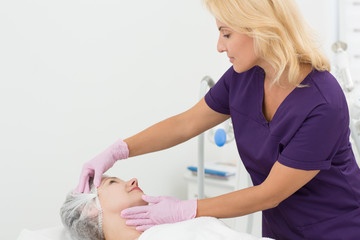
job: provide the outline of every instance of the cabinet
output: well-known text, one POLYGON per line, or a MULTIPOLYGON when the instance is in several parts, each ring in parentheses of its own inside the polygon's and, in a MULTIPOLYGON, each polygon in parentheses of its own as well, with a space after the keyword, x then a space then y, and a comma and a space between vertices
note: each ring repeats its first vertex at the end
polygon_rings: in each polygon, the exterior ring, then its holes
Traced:
MULTIPOLYGON (((215 197, 216 196, 231 192, 235 190, 235 176, 233 176, 227 180, 223 179, 205 178, 204 182, 205 184, 204 190, 205 198, 215 197)), ((197 176, 195 176, 189 171, 187 171, 184 175, 184 177, 187 182, 187 198, 190 199, 198 198, 197 176)))
MULTIPOLYGON (((219 219, 231 228, 240 232, 246 232, 254 235, 260 237, 261 235, 261 223, 262 221, 261 212, 257 212, 257 213, 235 218, 219 219)), ((205 178, 204 183, 204 194, 206 198, 213 197, 232 192, 235 190, 240 188, 236 183, 241 178, 234 176, 226 180, 209 178, 205 178)), ((187 184, 187 199, 193 199, 197 198, 198 189, 197 184, 197 176, 195 176, 189 171, 184 172, 184 178, 187 184)), ((245 183, 246 176, 245 174, 243 181, 245 183)), ((246 186, 241 187, 249 187, 249 181, 246 186)))
MULTIPOLYGON (((235 191, 236 182, 236 178, 237 177, 233 176, 226 180, 225 179, 205 178, 204 183, 204 192, 205 198, 209 198, 225 194, 231 192, 235 191)), ((194 176, 189 170, 183 175, 187 183, 187 199, 194 199, 198 197, 197 176, 194 176)), ((225 219, 219 219, 231 228, 236 229, 237 227, 237 218, 229 218, 225 219)))

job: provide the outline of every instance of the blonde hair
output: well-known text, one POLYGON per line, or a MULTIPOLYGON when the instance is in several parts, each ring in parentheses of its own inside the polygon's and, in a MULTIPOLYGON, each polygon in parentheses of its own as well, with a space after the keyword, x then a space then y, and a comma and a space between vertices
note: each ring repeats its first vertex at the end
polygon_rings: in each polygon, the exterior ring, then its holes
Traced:
POLYGON ((330 64, 328 60, 317 45, 317 41, 314 37, 315 35, 303 18, 296 4, 293 0, 203 0, 203 2, 214 17, 236 31, 246 34, 254 39, 255 54, 269 63, 277 73, 273 82, 279 84, 280 77, 286 69, 289 83, 296 86, 300 74, 301 64, 309 64, 314 68, 320 71, 330 71, 330 64))

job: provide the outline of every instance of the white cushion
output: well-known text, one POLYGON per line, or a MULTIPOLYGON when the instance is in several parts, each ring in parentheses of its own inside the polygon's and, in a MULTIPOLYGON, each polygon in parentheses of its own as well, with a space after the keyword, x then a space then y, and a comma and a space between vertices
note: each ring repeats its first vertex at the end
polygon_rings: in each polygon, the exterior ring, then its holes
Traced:
POLYGON ((19 238, 18 236, 17 240, 72 240, 72 239, 69 234, 62 225, 57 227, 55 227, 37 230, 33 230, 23 229, 20 233, 19 238))

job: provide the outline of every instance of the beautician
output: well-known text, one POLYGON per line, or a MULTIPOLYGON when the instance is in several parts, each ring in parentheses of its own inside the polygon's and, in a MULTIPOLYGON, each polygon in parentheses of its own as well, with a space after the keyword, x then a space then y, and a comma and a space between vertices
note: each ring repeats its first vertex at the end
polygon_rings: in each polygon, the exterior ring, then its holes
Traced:
POLYGON ((349 139, 349 111, 344 94, 336 79, 329 73, 331 65, 319 49, 293 0, 202 0, 215 18, 219 34, 217 49, 220 53, 225 52, 233 66, 229 68, 203 99, 187 111, 160 122, 127 139, 118 141, 96 157, 84 164, 77 192, 89 192, 88 182, 90 177, 94 177, 94 182, 98 187, 103 173, 113 166, 116 161, 122 159, 169 148, 188 140, 230 118, 232 119, 238 151, 243 162, 252 179, 254 186, 217 197, 198 200, 180 200, 170 197, 160 197, 142 196, 151 205, 124 209, 122 216, 128 218, 127 224, 137 226, 137 229, 144 230, 156 224, 176 222, 202 216, 225 218, 241 216, 259 211, 263 212, 262 230, 263 236, 278 239, 360 239, 360 171, 355 159, 349 139))

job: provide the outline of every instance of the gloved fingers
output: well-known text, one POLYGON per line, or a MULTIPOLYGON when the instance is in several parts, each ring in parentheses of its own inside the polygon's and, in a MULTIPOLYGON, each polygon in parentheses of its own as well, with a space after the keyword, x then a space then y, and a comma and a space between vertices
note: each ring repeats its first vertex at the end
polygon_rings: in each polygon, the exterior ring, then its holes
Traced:
POLYGON ((136 227, 136 230, 139 231, 145 231, 150 228, 154 226, 155 225, 142 225, 144 226, 140 226, 136 227))
POLYGON ((149 225, 154 225, 155 223, 150 219, 131 219, 133 220, 128 220, 126 221, 126 225, 133 226, 149 225))
POLYGON ((148 212, 149 206, 135 206, 137 207, 133 207, 125 209, 121 211, 121 217, 126 218, 131 218, 129 219, 138 218, 147 218, 148 214, 148 212))
POLYGON ((90 178, 89 175, 88 175, 85 180, 85 184, 84 193, 89 193, 90 192, 90 188, 89 179, 90 178))
MULTIPOLYGON (((128 215, 126 215, 126 219, 149 219, 149 215, 148 212, 144 212, 146 213, 136 213, 128 215)), ((139 223, 138 225, 140 225, 139 223)))
POLYGON ((84 166, 82 171, 80 177, 79 183, 76 189, 76 193, 89 193, 90 190, 89 185, 89 179, 92 175, 93 177, 93 170, 89 169, 84 166))
POLYGON ((89 193, 90 191, 89 180, 93 175, 94 177, 94 170, 92 169, 84 169, 82 175, 81 180, 83 181, 82 185, 82 189, 80 190, 83 190, 79 193, 89 193))
POLYGON ((142 195, 142 199, 147 202, 150 203, 151 203, 155 204, 161 201, 161 197, 160 196, 156 197, 154 196, 142 195))
POLYGON ((102 172, 99 170, 96 171, 95 169, 95 173, 93 182, 96 187, 99 187, 102 179, 103 172, 102 172))

